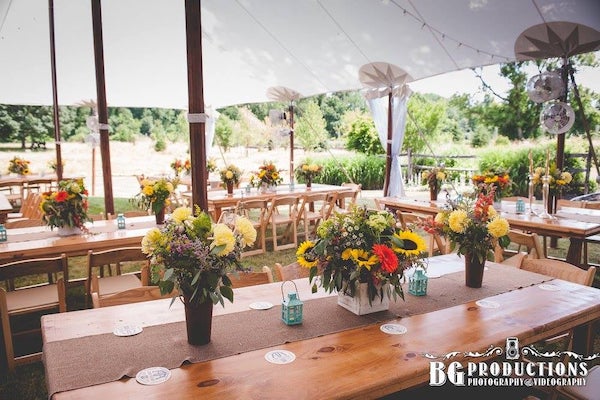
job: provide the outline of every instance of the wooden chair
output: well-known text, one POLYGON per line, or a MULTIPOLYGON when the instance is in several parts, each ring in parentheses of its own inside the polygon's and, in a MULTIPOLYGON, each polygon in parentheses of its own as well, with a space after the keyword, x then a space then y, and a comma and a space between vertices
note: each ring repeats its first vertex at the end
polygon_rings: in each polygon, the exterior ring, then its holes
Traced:
POLYGON ((130 289, 124 291, 101 297, 99 296, 97 292, 92 292, 92 300, 93 308, 97 308, 148 301, 156 300, 166 298, 172 298, 173 294, 162 295, 158 286, 141 286, 136 288, 130 289))
POLYGON ((293 248, 297 247, 297 224, 296 224, 298 209, 298 196, 283 196, 285 197, 273 198, 271 201, 267 218, 268 222, 271 227, 271 236, 273 244, 273 251, 293 248), (278 234, 277 229, 282 226, 284 227, 282 234, 278 234), (279 241, 281 237, 282 242, 279 241))
POLYGON ((529 258, 536 259, 544 258, 544 252, 542 243, 539 237, 536 233, 528 233, 517 230, 509 230, 508 235, 512 244, 516 244, 517 248, 513 250, 511 249, 503 249, 498 244, 494 250, 494 261, 500 263, 517 267, 521 264, 521 258, 516 256, 521 252, 524 247, 529 258))
POLYGON ((528 257, 524 257, 519 268, 529 271, 549 276, 571 282, 587 286, 591 286, 593 282, 596 270, 596 267, 589 267, 588 270, 584 270, 574 265, 560 260, 550 259, 533 259, 528 257))
POLYGON ((238 202, 237 205, 238 214, 244 216, 250 220, 257 232, 257 238, 253 248, 249 250, 243 250, 241 256, 243 257, 260 254, 264 254, 266 251, 266 230, 268 222, 267 215, 268 217, 269 208, 268 201, 264 199, 259 199, 255 200, 243 200, 238 202))
POLYGON ((339 213, 347 213, 352 207, 356 205, 359 190, 353 190, 344 191, 340 191, 336 192, 335 206, 332 211, 339 213))
POLYGON ((318 192, 314 193, 308 193, 303 195, 298 209, 298 213, 296 223, 298 227, 303 226, 303 231, 298 233, 303 233, 306 240, 315 235, 318 224, 329 217, 334 206, 334 198, 325 192, 318 192))
MULTIPOLYGON (((6 288, 0 288, 0 315, 4 340, 4 346, 9 371, 14 371, 15 366, 41 360, 41 352, 15 356, 13 344, 13 337, 30 335, 32 330, 13 332, 10 319, 20 315, 43 312, 55 309, 64 313, 67 309, 65 297, 65 281, 68 281, 67 257, 63 253, 60 257, 28 259, 9 263, 0 266, 0 280, 5 282, 6 288), (40 275, 47 275, 47 283, 15 288, 13 283, 15 278, 27 276, 36 277, 40 275), (54 274, 60 274, 59 278, 54 282, 54 274)), ((40 329, 36 328, 33 332, 40 329)))
POLYGON ((146 255, 141 251, 141 247, 124 247, 114 249, 96 252, 91 250, 88 253, 88 279, 86 283, 86 292, 89 297, 94 291, 101 298, 105 296, 137 287, 149 285, 149 261, 146 255), (127 273, 122 273, 121 268, 123 263, 129 263, 131 262, 142 263, 142 267, 131 272, 127 273), (104 268, 109 269, 111 276, 113 265, 115 269, 115 276, 104 277, 104 268), (100 277, 94 271, 97 267, 100 271, 100 277), (140 274, 141 280, 135 275, 140 274))
POLYGON ((42 219, 32 219, 26 218, 28 219, 19 219, 9 220, 4 224, 7 229, 23 228, 28 227, 33 227, 46 225, 42 219))
POLYGON ((555 400, 559 397, 574 400, 586 400, 597 399, 600 392, 600 365, 597 365, 589 369, 586 379, 586 386, 559 386, 555 387, 551 397, 552 400, 555 400))
MULTIPOLYGON (((437 234, 427 232, 428 239, 428 253, 430 257, 436 254, 448 254, 450 250, 449 242, 444 238, 437 234)), ((399 220, 403 230, 412 229, 410 230, 419 229, 418 227, 428 216, 415 213, 403 212, 397 209, 396 213, 398 220, 399 220)))
POLYGON ((295 262, 285 266, 283 266, 279 263, 275 263, 274 268, 274 276, 276 280, 282 282, 287 280, 291 280, 301 278, 309 278, 310 269, 302 266, 296 262, 295 262))
POLYGON ((42 201, 42 197, 40 193, 29 193, 22 202, 18 212, 16 213, 8 213, 8 220, 25 219, 42 219, 43 215, 40 205, 42 201))
POLYGON ((262 271, 260 272, 250 272, 240 271, 233 273, 229 273, 228 276, 232 282, 232 287, 237 288, 256 285, 269 283, 273 283, 273 275, 271 269, 267 266, 263 266, 262 271))

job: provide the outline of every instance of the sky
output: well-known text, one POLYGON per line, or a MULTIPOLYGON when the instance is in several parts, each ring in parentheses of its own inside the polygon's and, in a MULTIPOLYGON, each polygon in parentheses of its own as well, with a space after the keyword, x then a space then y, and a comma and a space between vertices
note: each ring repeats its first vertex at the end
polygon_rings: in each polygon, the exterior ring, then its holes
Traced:
MULTIPOLYGON (((411 89, 420 93, 434 93, 444 97, 449 97, 456 93, 460 94, 465 93, 473 94, 477 100, 483 99, 483 92, 481 89, 481 82, 472 70, 467 69, 409 83, 411 89)), ((576 84, 590 89, 600 94, 600 68, 591 68, 583 68, 575 73, 575 78, 576 84)), ((482 75, 488 84, 496 91, 500 93, 505 93, 509 87, 508 80, 499 75, 499 65, 483 67, 482 75)), ((537 73, 533 69, 528 76, 531 77, 537 73)))

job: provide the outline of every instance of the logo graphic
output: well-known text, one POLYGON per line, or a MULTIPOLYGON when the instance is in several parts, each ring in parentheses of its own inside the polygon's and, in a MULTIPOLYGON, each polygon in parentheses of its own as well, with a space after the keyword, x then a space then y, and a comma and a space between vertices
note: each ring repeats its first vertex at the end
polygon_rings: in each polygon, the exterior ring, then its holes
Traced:
POLYGON ((506 359, 509 360, 515 360, 519 359, 520 354, 519 353, 519 343, 518 338, 514 337, 508 337, 506 340, 506 359))
POLYGON ((438 355, 423 352, 422 356, 434 361, 430 361, 430 386, 443 386, 447 382, 456 386, 555 386, 559 385, 578 386, 585 386, 588 372, 588 362, 600 357, 600 353, 586 356, 569 351, 540 352, 531 345, 520 347, 518 337, 507 337, 504 350, 499 346, 491 346, 484 352, 462 351, 453 351, 446 354, 438 355), (534 362, 527 359, 520 360, 522 354, 526 356, 530 355, 543 360, 534 362), (505 361, 498 359, 504 353, 505 361), (565 355, 569 358, 567 362, 565 355))

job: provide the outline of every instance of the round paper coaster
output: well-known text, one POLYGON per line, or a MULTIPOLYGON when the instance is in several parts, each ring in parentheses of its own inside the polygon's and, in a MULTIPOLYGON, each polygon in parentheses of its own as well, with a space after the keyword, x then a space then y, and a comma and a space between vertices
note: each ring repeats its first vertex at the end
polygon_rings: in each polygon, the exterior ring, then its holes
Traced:
POLYGON ((385 333, 387 334, 396 335, 404 334, 407 332, 407 328, 405 326, 398 324, 384 324, 380 326, 380 330, 385 333))
POLYGON ((249 306, 251 309, 260 310, 265 310, 269 309, 273 307, 273 304, 269 302, 263 301, 258 301, 260 302, 255 302, 250 304, 249 306))
POLYGON ((286 364, 290 363, 294 361, 296 357, 294 353, 290 351, 284 350, 273 350, 265 354, 265 359, 269 362, 276 364, 286 364))
POLYGON ((540 284, 538 287, 543 290, 552 291, 558 291, 561 289, 557 286, 552 284, 540 284))
POLYGON ((131 336, 136 335, 142 332, 142 327, 135 325, 123 325, 121 326, 116 326, 113 332, 116 336, 126 337, 124 336, 131 336))
POLYGON ((494 301, 488 300, 482 299, 484 300, 480 300, 476 301, 476 303, 479 307, 484 308, 499 308, 500 306, 500 304, 499 303, 494 301))
POLYGON ((171 372, 169 369, 162 367, 152 367, 139 371, 136 375, 136 379, 140 384, 149 385, 156 385, 164 382, 168 380, 171 376, 171 372))

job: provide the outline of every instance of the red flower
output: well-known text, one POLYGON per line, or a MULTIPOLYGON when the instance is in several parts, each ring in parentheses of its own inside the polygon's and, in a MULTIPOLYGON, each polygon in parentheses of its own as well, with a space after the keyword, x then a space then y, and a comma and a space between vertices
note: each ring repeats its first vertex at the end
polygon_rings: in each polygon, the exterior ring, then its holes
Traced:
POLYGON ((381 244, 374 244, 372 248, 373 253, 377 256, 380 262, 382 271, 389 273, 393 273, 397 269, 398 265, 398 259, 396 255, 393 250, 385 245, 381 244))
POLYGON ((58 202, 62 202, 66 201, 68 197, 68 193, 65 191, 58 191, 56 195, 56 196, 55 200, 58 202))

